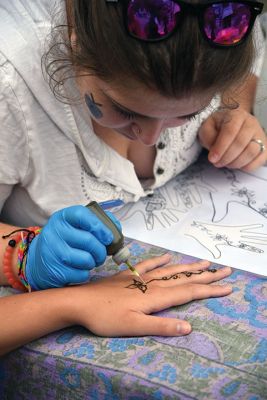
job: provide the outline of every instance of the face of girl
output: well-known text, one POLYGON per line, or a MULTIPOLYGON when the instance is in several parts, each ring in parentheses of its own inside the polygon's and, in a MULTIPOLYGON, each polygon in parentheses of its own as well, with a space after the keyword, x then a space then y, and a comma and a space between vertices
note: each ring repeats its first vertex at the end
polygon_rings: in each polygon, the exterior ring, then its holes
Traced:
POLYGON ((158 93, 144 86, 132 83, 127 89, 124 85, 112 85, 105 82, 94 76, 87 76, 78 78, 77 83, 86 108, 90 116, 94 121, 95 126, 99 125, 103 128, 108 128, 107 131, 113 130, 131 141, 139 141, 148 146, 154 146, 163 130, 167 128, 180 126, 197 116, 210 102, 212 97, 210 94, 196 95, 182 99, 172 99, 164 97, 158 93))

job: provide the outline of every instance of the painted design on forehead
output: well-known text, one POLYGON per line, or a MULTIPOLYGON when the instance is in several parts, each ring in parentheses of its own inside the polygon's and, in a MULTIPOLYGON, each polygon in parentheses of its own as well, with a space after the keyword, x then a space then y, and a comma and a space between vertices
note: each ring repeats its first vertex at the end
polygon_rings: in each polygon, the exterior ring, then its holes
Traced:
POLYGON ((87 94, 85 94, 85 100, 86 104, 88 107, 90 112, 94 118, 99 119, 103 117, 103 114, 100 108, 101 106, 102 108, 102 104, 98 103, 94 100, 93 94, 91 92, 90 96, 87 94))
POLYGON ((172 276, 166 276, 159 278, 155 278, 145 283, 142 282, 136 279, 133 279, 133 283, 127 286, 126 287, 126 288, 131 289, 138 289, 144 293, 146 292, 148 288, 148 284, 154 281, 167 281, 173 279, 180 279, 183 275, 188 278, 192 276, 193 275, 200 275, 205 272, 215 273, 218 270, 214 268, 213 269, 205 270, 200 270, 193 272, 189 271, 185 271, 171 275, 172 276))

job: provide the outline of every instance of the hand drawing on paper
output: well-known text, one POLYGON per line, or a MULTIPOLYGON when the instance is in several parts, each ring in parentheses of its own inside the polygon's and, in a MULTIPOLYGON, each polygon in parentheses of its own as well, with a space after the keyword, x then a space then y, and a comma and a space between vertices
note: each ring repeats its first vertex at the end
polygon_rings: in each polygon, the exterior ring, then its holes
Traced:
POLYGON ((245 250, 257 253, 264 253, 264 250, 259 246, 263 245, 267 245, 267 234, 253 231, 256 229, 264 228, 262 224, 235 226, 226 226, 214 224, 209 224, 201 222, 193 221, 191 225, 190 233, 185 234, 191 237, 198 241, 203 246, 213 255, 214 259, 219 259, 221 256, 221 251, 220 246, 228 246, 235 247, 242 250, 245 250), (258 244, 258 247, 251 245, 253 244, 258 244))
POLYGON ((232 264, 230 259, 228 263, 228 254, 237 251, 235 260, 244 253, 243 261, 244 265, 249 254, 259 257, 260 264, 266 264, 267 240, 267 203, 266 199, 267 187, 267 168, 258 173, 248 173, 243 171, 223 169, 216 169, 205 160, 201 160, 173 179, 164 186, 155 190, 153 196, 142 199, 138 202, 126 205, 117 215, 122 222, 125 235, 134 238, 192 255, 197 253, 200 257, 218 260, 227 264, 232 264), (135 237, 135 230, 139 233, 135 237), (203 250, 200 256, 201 246, 203 250))
POLYGON ((137 214, 141 215, 145 224, 145 228, 149 231, 154 229, 158 227, 162 228, 166 228, 171 225, 179 222, 180 218, 180 214, 184 214, 186 212, 184 210, 180 210, 176 208, 167 206, 167 202, 162 189, 159 189, 154 193, 152 197, 147 197, 140 200, 136 208, 136 204, 131 204, 127 205, 121 209, 116 213, 117 217, 122 221, 130 219, 132 220, 137 214))
MULTIPOLYGON (((260 207, 257 207, 256 196, 256 192, 245 187, 238 188, 239 183, 235 171, 225 169, 223 172, 228 180, 230 181, 230 195, 239 198, 237 199, 230 200, 224 203, 224 212, 222 216, 216 219, 216 204, 212 193, 210 193, 210 199, 213 210, 213 215, 211 219, 212 224, 205 222, 197 221, 193 221, 189 230, 191 232, 185 234, 195 239, 212 254, 215 259, 221 258, 221 251, 220 246, 228 246, 235 247, 239 249, 257 253, 264 253, 262 246, 267 245, 267 234, 260 231, 255 233, 254 229, 263 230, 265 224, 237 225, 239 226, 225 225, 221 225, 217 223, 225 220, 228 215, 231 216, 231 206, 234 204, 240 204, 239 211, 245 206, 259 215, 267 219, 267 203, 260 207), (253 246, 254 243, 258 246, 253 246), (217 224, 214 223, 216 220, 217 224)), ((243 209, 242 215, 246 215, 246 210, 243 209)))
POLYGON ((165 191, 166 189, 166 195, 169 201, 173 206, 178 207, 182 207, 185 212, 203 203, 203 193, 214 193, 218 190, 211 184, 206 181, 203 176, 203 171, 204 169, 202 165, 193 165, 190 169, 183 172, 173 180, 173 185, 167 185, 165 191))
POLYGON ((237 172, 233 170, 224 169, 220 171, 222 171, 224 175, 226 180, 230 183, 227 189, 229 197, 235 196, 239 200, 230 200, 225 203, 220 201, 215 205, 215 201, 211 193, 210 198, 212 203, 213 213, 212 222, 219 222, 223 220, 227 215, 229 211, 230 204, 236 202, 245 205, 256 212, 267 218, 267 202, 262 204, 261 199, 258 199, 261 205, 257 207, 257 199, 256 190, 250 190, 246 187, 242 186, 242 183, 247 176, 253 176, 253 180, 259 185, 263 185, 267 188, 267 178, 265 179, 255 176, 251 174, 240 171, 237 172), (241 180, 237 178, 237 174, 242 178, 241 180))
POLYGON ((154 194, 141 199, 137 204, 132 203, 127 205, 118 211, 116 214, 119 219, 123 221, 134 218, 138 214, 142 216, 145 224, 145 228, 149 231, 158 228, 167 228, 174 224, 177 224, 186 213, 193 208, 202 204, 203 200, 202 191, 209 193, 217 191, 214 186, 205 181, 201 173, 203 168, 191 166, 190 171, 182 173, 172 181, 174 185, 168 185, 162 188, 155 190, 154 194))

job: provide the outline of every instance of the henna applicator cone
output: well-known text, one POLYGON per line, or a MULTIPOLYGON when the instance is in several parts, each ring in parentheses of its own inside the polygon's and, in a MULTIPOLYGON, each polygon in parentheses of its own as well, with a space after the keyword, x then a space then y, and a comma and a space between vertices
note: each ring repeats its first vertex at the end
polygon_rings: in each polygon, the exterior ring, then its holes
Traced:
POLYGON ((107 254, 112 256, 113 261, 118 265, 125 263, 132 273, 138 277, 143 283, 145 283, 138 272, 131 264, 129 260, 130 256, 130 252, 128 247, 124 246, 124 237, 122 233, 101 207, 96 201, 91 201, 86 207, 92 211, 112 232, 114 237, 113 241, 110 245, 106 246, 107 250, 107 254))

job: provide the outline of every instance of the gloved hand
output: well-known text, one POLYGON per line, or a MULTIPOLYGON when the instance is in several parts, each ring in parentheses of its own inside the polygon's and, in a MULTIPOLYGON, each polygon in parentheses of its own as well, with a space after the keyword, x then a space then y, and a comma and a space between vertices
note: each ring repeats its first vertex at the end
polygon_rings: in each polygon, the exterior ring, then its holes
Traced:
MULTIPOLYGON (((57 287, 62 287, 68 284, 72 284, 83 283, 89 280, 90 270, 97 266, 103 264, 107 256, 106 246, 110 244, 113 240, 113 234, 95 214, 84 206, 72 206, 55 212, 50 218, 39 235, 34 238, 29 247, 26 266, 26 277, 31 287, 36 290, 57 287)), ((112 214, 108 212, 108 216, 113 220, 119 229, 121 229, 119 221, 112 214)))

